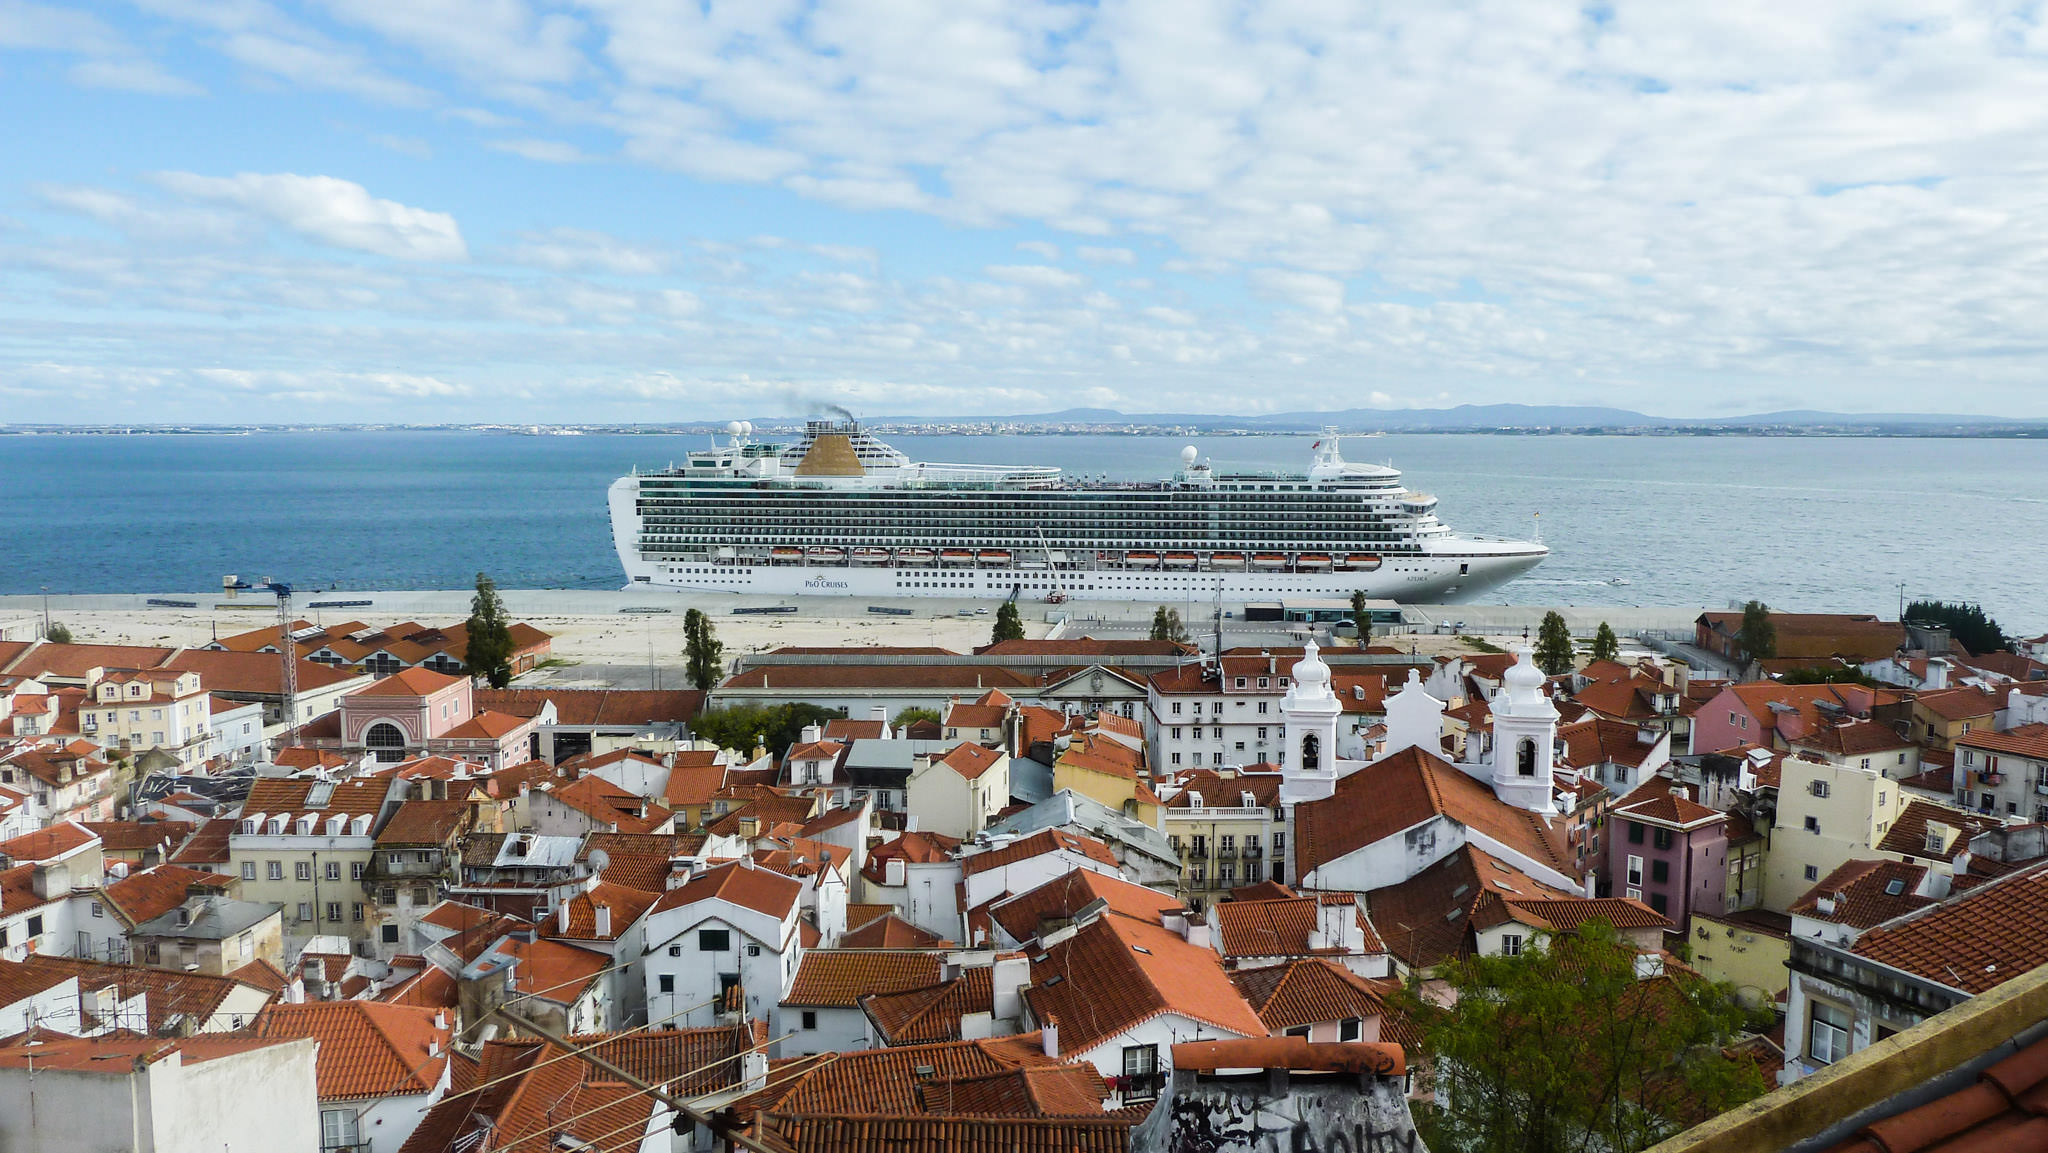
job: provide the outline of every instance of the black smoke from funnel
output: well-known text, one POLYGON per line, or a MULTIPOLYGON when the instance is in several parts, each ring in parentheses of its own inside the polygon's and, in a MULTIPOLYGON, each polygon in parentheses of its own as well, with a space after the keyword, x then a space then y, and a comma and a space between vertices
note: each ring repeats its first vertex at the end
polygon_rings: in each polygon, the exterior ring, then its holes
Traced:
POLYGON ((818 407, 823 413, 845 422, 852 422, 856 420, 855 416, 848 409, 835 404, 823 404, 818 407))

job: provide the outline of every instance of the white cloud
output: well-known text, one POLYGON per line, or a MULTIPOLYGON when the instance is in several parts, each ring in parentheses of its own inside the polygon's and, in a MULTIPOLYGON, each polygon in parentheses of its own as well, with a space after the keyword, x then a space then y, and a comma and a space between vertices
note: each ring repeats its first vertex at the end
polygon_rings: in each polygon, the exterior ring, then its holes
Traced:
POLYGON ((223 179, 171 171, 155 177, 165 188, 189 198, 233 205, 280 224, 310 239, 339 247, 410 260, 463 260, 468 253, 453 216, 371 197, 363 186, 329 176, 245 173, 223 179))
POLYGON ((201 86, 166 71, 155 62, 139 58, 84 61, 73 66, 67 73, 72 82, 85 87, 159 95, 184 96, 205 94, 201 86))
POLYGON ((1072 272, 1041 265, 991 265, 984 269, 986 274, 995 279, 1013 284, 1046 289, 1063 289, 1075 287, 1085 282, 1084 278, 1072 272))
POLYGON ((1332 277, 1272 268, 1261 268, 1250 271, 1249 280, 1254 289, 1262 295, 1289 301, 1319 313, 1335 313, 1343 306, 1345 291, 1343 283, 1332 277))
POLYGON ((563 141, 531 138, 522 138, 490 141, 487 146, 495 150, 546 163, 563 164, 585 163, 593 159, 576 146, 563 141))
POLYGON ((1131 249, 1116 247, 1080 246, 1076 253, 1085 261, 1102 264, 1131 264, 1135 262, 1135 254, 1131 249))
POLYGON ((579 229, 560 228, 542 232, 525 234, 511 252, 512 259, 519 263, 560 271, 596 271, 629 276, 648 276, 668 271, 674 263, 671 254, 656 248, 628 243, 600 232, 579 229))
POLYGON ((1061 256, 1061 251, 1058 245, 1043 241, 1026 241, 1016 244, 1017 250, 1035 254, 1046 260, 1058 260, 1061 256))

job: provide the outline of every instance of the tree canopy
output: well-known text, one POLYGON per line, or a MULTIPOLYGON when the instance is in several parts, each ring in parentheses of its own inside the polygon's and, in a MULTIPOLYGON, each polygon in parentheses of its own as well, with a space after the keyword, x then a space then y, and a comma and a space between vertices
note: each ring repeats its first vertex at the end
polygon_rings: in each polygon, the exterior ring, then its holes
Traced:
POLYGON ((1392 1000, 1423 1032, 1423 1048, 1435 1058, 1441 1088, 1448 1090, 1449 1108, 1418 1115, 1429 1148, 1444 1153, 1632 1153, 1766 1091, 1755 1063, 1726 1055, 1723 1049, 1751 1024, 1730 989, 1686 972, 1639 979, 1635 945, 1597 920, 1574 933, 1540 937, 1515 956, 1472 956, 1450 962, 1442 974, 1455 997, 1425 997, 1418 988, 1397 993, 1392 1000))
POLYGON ((1618 637, 1607 622, 1601 621, 1591 646, 1590 657, 1592 661, 1618 661, 1620 654, 1618 637))
POLYGON ((494 581, 487 573, 479 572, 476 578, 471 614, 465 624, 466 641, 463 661, 470 676, 485 679, 492 688, 506 688, 512 677, 510 665, 514 644, 505 608, 494 581))
POLYGON ((1164 640, 1180 643, 1186 643, 1189 637, 1178 610, 1165 606, 1159 606, 1152 621, 1150 639, 1155 641, 1164 640))
POLYGON ((993 643, 1024 639, 1026 635, 1020 612, 1015 602, 1006 600, 998 608, 994 619, 991 639, 993 643))
POLYGON ((1749 660, 1762 660, 1774 658, 1777 651, 1775 625, 1771 620, 1769 606, 1758 600, 1750 600, 1744 605, 1742 620, 1736 636, 1736 644, 1749 660))
POLYGON ((1367 604, 1368 598, 1363 590, 1354 590, 1350 600, 1351 611, 1357 637, 1358 646, 1363 649, 1369 644, 1371 637, 1372 616, 1367 604))
POLYGON ((685 615, 685 643, 686 675, 692 686, 699 691, 708 691, 720 682, 724 669, 722 644, 717 638, 709 617, 700 610, 692 608, 685 615))
POLYGON ((1548 676, 1556 676, 1571 672, 1576 664, 1574 643, 1564 618, 1554 610, 1546 613, 1540 624, 1532 661, 1548 676))
POLYGON ((714 742, 720 747, 747 752, 759 745, 774 753, 780 753, 799 740, 806 725, 821 724, 844 716, 840 711, 802 702, 773 705, 734 705, 702 712, 690 725, 691 733, 698 738, 714 742))
POLYGON ((934 709, 918 706, 911 706, 900 711, 891 722, 892 726, 901 730, 914 723, 925 721, 937 723, 942 720, 940 713, 934 709))
POLYGON ((1972 603, 1921 600, 1912 602, 1907 606, 1904 616, 1905 621, 1917 624, 1933 624, 1947 626, 1952 639, 1976 656, 2003 650, 2008 646, 2008 638, 1996 621, 1988 616, 1979 605, 1972 603))
POLYGON ((67 626, 61 622, 52 622, 45 634, 45 639, 51 642, 61 644, 70 644, 73 640, 73 635, 67 626))

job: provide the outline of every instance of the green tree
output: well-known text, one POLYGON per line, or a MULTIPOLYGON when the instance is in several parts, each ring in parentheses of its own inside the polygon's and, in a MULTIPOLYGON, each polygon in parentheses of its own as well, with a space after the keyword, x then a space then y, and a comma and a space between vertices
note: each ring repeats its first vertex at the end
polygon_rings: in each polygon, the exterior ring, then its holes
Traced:
POLYGON ((1165 640, 1180 643, 1187 643, 1188 634, 1178 611, 1167 606, 1159 606, 1155 613, 1151 628, 1150 639, 1156 641, 1165 640))
POLYGON ((1777 676, 1780 683, 1794 685, 1833 684, 1859 684, 1876 688, 1880 683, 1865 674, 1858 667, 1835 663, 1817 665, 1806 668, 1787 671, 1777 676))
POLYGON ((992 632, 992 643, 1024 639, 1026 635, 1020 613, 1015 602, 1006 600, 999 607, 995 615, 992 632))
POLYGON ((904 709, 896 715, 891 724, 900 731, 915 723, 922 721, 937 723, 943 719, 938 711, 923 707, 913 706, 904 709))
POLYGON ((1564 618, 1554 610, 1546 613, 1539 627, 1538 637, 1533 656, 1534 663, 1547 675, 1556 676, 1571 672, 1575 665, 1574 643, 1564 618))
POLYGON ((465 646, 463 661, 470 676, 486 680, 492 688, 505 688, 512 678, 511 661, 514 645, 504 604, 491 577, 481 571, 476 575, 475 594, 472 600, 472 612, 465 625, 465 646))
POLYGON ((1450 1104, 1421 1118, 1429 1149, 1462 1153, 1633 1153, 1766 1091, 1754 1062, 1727 1057, 1722 1049, 1750 1024, 1730 989, 1686 972, 1639 979, 1635 946, 1604 923, 1592 921, 1575 933, 1540 937, 1516 956, 1473 956, 1449 962, 1441 974, 1454 996, 1429 998, 1413 987, 1390 999, 1417 1023, 1450 1104))
POLYGON ((1370 643, 1371 635, 1372 617, 1367 602, 1368 598, 1363 590, 1355 590, 1349 600, 1359 648, 1363 649, 1370 643))
POLYGON ((1762 660, 1774 658, 1777 654, 1775 624, 1771 621, 1769 606, 1758 600, 1750 600, 1744 605, 1742 619, 1736 637, 1736 645, 1748 660, 1762 660))
POLYGON ((2001 627, 1976 604, 1960 602, 1914 601, 1907 606, 1903 619, 1916 624, 1933 624, 1947 627, 1953 640, 1973 654, 1981 655, 2005 649, 2009 642, 2001 627))
POLYGON ((1618 638, 1608 623, 1603 621, 1599 626, 1592 644, 1590 656, 1593 661, 1618 661, 1620 653, 1618 638))
POLYGON ((720 747, 746 752, 758 745, 778 754, 801 738, 803 728, 812 724, 823 724, 844 715, 839 711, 801 701, 775 705, 736 705, 702 712, 690 724, 692 736, 715 743, 720 747))
POLYGON ((685 615, 685 640, 686 674, 693 687, 700 691, 708 691, 721 681, 724 668, 722 643, 718 640, 709 617, 700 610, 692 608, 685 615))
POLYGON ((73 635, 66 625, 61 622, 55 622, 50 625, 45 634, 45 639, 51 642, 61 644, 69 644, 73 642, 73 635))

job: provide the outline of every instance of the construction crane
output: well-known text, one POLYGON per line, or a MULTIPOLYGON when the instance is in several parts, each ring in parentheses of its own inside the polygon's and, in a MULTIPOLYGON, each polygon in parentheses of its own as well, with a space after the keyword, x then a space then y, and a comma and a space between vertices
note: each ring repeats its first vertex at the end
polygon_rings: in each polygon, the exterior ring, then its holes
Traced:
POLYGON ((281 683, 282 715, 285 727, 282 747, 296 746, 299 726, 296 705, 296 643, 293 637, 292 586, 266 577, 255 583, 240 580, 234 574, 223 577, 223 587, 231 598, 235 591, 262 590, 274 594, 277 602, 281 659, 281 683))

